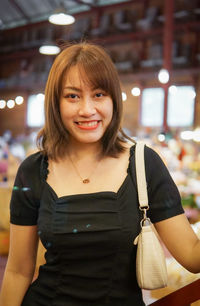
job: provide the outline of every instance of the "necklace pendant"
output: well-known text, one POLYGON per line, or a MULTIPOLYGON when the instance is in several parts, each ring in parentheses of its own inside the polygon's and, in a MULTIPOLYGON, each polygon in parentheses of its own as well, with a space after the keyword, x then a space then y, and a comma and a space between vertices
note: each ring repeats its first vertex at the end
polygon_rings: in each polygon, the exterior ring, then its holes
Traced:
POLYGON ((83 179, 82 182, 85 184, 90 183, 90 182, 89 178, 85 178, 87 179, 83 179))

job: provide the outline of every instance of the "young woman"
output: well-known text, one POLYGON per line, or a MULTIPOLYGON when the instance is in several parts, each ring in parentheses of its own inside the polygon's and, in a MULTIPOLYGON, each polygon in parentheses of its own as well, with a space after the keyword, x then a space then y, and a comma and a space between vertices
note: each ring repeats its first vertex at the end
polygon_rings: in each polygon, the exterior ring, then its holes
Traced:
MULTIPOLYGON (((120 84, 116 70, 109 56, 101 47, 86 43, 80 43, 64 49, 57 57, 50 72, 45 93, 45 125, 38 136, 40 150, 26 159, 19 168, 16 178, 11 203, 10 250, 0 298, 0 306, 83 306, 98 305, 123 306, 144 305, 141 292, 136 280, 135 269, 136 247, 132 244, 140 229, 141 213, 138 208, 137 189, 135 179, 134 144, 125 141, 121 129, 122 105, 120 84), (38 278, 32 283, 35 266, 38 242, 39 238, 46 249, 45 257, 46 263, 40 267, 38 278)), ((184 214, 177 189, 161 159, 152 149, 145 147, 145 162, 150 206, 149 215, 164 242, 172 254, 184 267, 193 272, 200 272, 200 243, 190 226, 184 214)))

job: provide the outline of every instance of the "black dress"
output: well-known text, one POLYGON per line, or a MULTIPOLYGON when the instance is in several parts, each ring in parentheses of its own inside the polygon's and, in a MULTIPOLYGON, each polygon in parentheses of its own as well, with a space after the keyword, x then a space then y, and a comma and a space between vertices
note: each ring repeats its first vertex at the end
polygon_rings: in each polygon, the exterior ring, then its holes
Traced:
MULTIPOLYGON (((22 306, 85 306, 96 305, 121 306, 144 305, 142 298, 141 290, 137 284, 135 272, 136 248, 133 244, 134 238, 138 235, 140 228, 141 213, 138 208, 137 190, 135 180, 134 146, 130 150, 129 165, 126 178, 117 193, 109 191, 58 197, 54 191, 46 181, 48 173, 48 159, 39 152, 30 156, 21 164, 16 178, 11 201, 11 223, 21 225, 38 225, 38 234, 46 250, 45 257, 47 262, 40 267, 38 277, 30 286, 22 302, 22 306)), ((145 147, 145 158, 150 208, 150 217, 153 223, 183 213, 179 193, 166 168, 160 158, 152 149, 145 147)))

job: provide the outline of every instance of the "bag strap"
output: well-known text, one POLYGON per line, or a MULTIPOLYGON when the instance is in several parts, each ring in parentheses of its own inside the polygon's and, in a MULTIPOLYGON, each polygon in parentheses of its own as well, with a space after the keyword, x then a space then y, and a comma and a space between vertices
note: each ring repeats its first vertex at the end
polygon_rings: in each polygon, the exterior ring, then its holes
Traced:
POLYGON ((141 141, 139 142, 137 142, 135 152, 135 158, 136 172, 137 186, 138 192, 139 206, 140 210, 142 210, 144 214, 143 221, 144 221, 147 219, 146 212, 149 208, 148 200, 147 187, 146 179, 145 166, 144 153, 144 149, 145 143, 141 141))

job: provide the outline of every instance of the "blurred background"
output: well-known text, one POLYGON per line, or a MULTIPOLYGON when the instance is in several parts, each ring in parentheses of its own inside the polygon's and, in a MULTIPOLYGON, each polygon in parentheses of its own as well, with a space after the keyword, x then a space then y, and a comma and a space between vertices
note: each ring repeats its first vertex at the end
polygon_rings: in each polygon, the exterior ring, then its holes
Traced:
MULTIPOLYGON (((7 257, 9 240, 9 203, 17 168, 24 158, 36 150, 35 140, 37 133, 44 123, 44 88, 50 68, 56 56, 60 51, 59 47, 62 42, 77 42, 85 40, 99 44, 106 48, 114 62, 119 73, 123 92, 124 114, 123 127, 126 133, 135 139, 142 139, 151 146, 161 155, 180 191, 183 205, 189 220, 197 233, 200 226, 200 38, 200 0, 133 0, 127 1, 107 0, 0 0, 0 7, 0 255, 0 269, 3 271, 7 257)), ((162 291, 154 292, 151 297, 155 299, 184 285, 200 277, 187 272, 177 264, 166 251, 170 276, 169 288, 162 291)))

